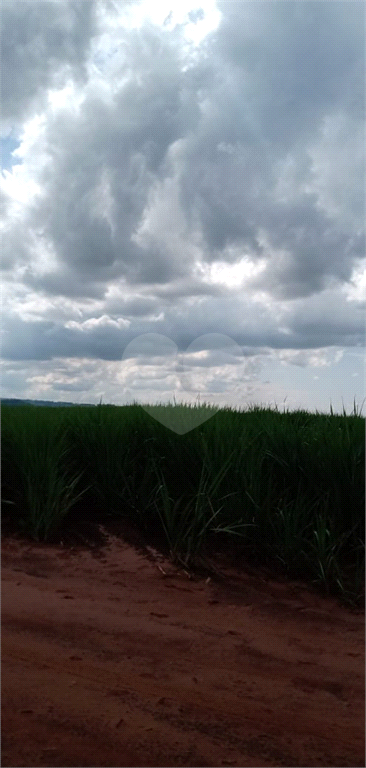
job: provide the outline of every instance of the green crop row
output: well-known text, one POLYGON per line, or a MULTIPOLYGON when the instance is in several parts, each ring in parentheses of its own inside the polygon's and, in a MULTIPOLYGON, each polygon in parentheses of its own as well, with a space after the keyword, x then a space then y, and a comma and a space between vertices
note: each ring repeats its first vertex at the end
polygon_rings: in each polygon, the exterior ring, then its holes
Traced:
MULTIPOLYGON (((188 567, 200 561, 206 552, 240 545, 243 562, 247 556, 259 564, 271 564, 293 577, 299 576, 355 605, 362 600, 364 585, 365 533, 365 420, 355 409, 352 415, 314 414, 299 410, 285 413, 256 406, 244 411, 222 408, 201 425, 184 434, 177 434, 149 415, 140 405, 112 406, 53 408, 28 406, 2 406, 2 521, 10 522, 16 530, 38 541, 53 541, 78 520, 81 510, 96 510, 100 524, 119 517, 134 523, 147 539, 162 547, 176 561, 188 567)), ((176 406, 182 420, 191 418, 199 407, 176 406)), ((173 406, 160 406, 167 414, 175 410, 173 406)))

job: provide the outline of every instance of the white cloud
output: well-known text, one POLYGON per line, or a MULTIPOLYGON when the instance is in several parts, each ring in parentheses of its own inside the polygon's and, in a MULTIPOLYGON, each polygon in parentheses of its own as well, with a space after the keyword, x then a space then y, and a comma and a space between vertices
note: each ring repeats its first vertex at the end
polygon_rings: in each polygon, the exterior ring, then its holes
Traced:
MULTIPOLYGON (((113 401, 131 392, 139 377, 126 380, 121 393, 120 368, 123 351, 132 340, 151 331, 171 338, 181 354, 200 335, 224 333, 240 346, 242 367, 221 365, 208 372, 204 356, 190 373, 193 388, 236 397, 242 384, 245 398, 281 393, 287 387, 293 402, 323 402, 328 381, 313 378, 313 368, 333 371, 339 393, 362 394, 359 362, 364 336, 365 281, 364 196, 364 3, 254 3, 243 0, 190 2, 108 2, 104 0, 49 2, 7 0, 3 21, 3 134, 10 160, 0 179, 3 199, 3 353, 5 360, 4 391, 44 393, 79 391, 88 401, 102 390, 113 401), (285 380, 270 383, 274 364, 285 380), (84 374, 89 360, 93 379, 84 374), (19 146, 10 152, 14 135, 19 146)), ((151 398, 165 391, 161 363, 149 369, 151 398)))

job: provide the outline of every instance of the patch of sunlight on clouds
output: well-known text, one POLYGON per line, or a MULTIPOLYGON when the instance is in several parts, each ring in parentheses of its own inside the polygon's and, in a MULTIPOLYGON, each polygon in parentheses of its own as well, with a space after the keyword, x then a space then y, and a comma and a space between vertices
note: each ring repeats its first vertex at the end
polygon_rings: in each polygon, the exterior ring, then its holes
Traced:
POLYGON ((221 17, 221 12, 217 9, 215 0, 202 0, 198 3, 193 0, 171 0, 157 0, 153 3, 149 0, 143 1, 122 11, 124 25, 132 29, 140 28, 147 19, 156 26, 163 26, 168 30, 173 30, 176 25, 185 25, 184 36, 191 42, 197 45, 211 32, 218 27, 221 17))
POLYGON ((74 83, 70 79, 64 88, 51 90, 48 91, 48 103, 50 108, 55 112, 60 109, 74 110, 76 111, 85 99, 85 94, 82 89, 77 89, 74 83))
POLYGON ((303 368, 305 368, 309 366, 315 368, 332 366, 337 363, 342 359, 344 354, 343 350, 333 350, 329 348, 322 348, 324 349, 312 350, 306 350, 284 349, 278 351, 277 356, 282 366, 293 365, 303 368))
POLYGON ((85 331, 95 330, 93 329, 97 328, 104 327, 108 326, 117 328, 119 329, 129 327, 131 323, 129 320, 120 317, 116 319, 113 319, 106 315, 104 315, 98 318, 91 318, 83 322, 79 322, 71 320, 65 323, 65 327, 69 329, 85 331))
POLYGON ((365 263, 358 268, 354 269, 352 277, 350 282, 342 287, 342 291, 346 293, 347 301, 360 301, 364 302, 366 294, 366 265, 365 263))
POLYGON ((4 191, 11 199, 9 214, 16 215, 23 212, 23 206, 31 202, 36 195, 41 193, 41 186, 27 176, 25 184, 25 176, 27 175, 23 166, 20 164, 18 165, 13 165, 11 172, 5 169, 2 173, 1 187, 4 191))
POLYGON ((229 288, 239 288, 244 287, 246 278, 256 275, 264 269, 264 263, 255 263, 245 256, 234 264, 230 264, 218 261, 212 264, 204 264, 200 265, 200 270, 207 281, 212 283, 224 285, 229 288))

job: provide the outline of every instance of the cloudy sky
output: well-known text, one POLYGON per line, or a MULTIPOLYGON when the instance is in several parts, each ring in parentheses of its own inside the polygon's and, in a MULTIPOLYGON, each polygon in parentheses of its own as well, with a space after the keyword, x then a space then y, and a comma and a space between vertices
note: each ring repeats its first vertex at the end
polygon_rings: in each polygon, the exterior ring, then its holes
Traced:
POLYGON ((2 255, 2 396, 92 403, 165 402, 206 402, 243 408, 250 403, 322 412, 350 410, 364 401, 365 273, 365 5, 363 0, 173 0, 4 0, 2 12, 1 173, 2 255))

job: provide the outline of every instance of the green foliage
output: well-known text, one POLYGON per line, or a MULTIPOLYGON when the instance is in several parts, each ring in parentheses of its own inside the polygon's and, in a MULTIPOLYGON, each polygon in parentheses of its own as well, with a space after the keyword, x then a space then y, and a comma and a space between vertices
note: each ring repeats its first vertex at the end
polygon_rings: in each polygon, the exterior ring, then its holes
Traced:
MULTIPOLYGON (((199 559, 211 542, 218 548, 240 539, 260 562, 273 562, 290 575, 299 575, 356 605, 361 599, 364 582, 365 536, 365 420, 355 409, 352 415, 313 414, 302 411, 284 413, 256 406, 244 412, 223 408, 201 425, 184 434, 185 406, 178 406, 183 434, 173 432, 137 405, 117 407, 100 404, 96 407, 51 408, 3 405, 2 410, 2 473, 3 517, 11 518, 16 527, 35 539, 46 541, 76 520, 81 506, 97 509, 100 524, 112 516, 132 520, 148 538, 153 538, 169 551, 172 558, 188 567, 199 559)), ((188 423, 193 411, 186 408, 188 423)))
POLYGON ((67 469, 69 452, 59 419, 47 410, 40 410, 35 419, 31 407, 17 407, 15 413, 7 414, 7 410, 3 411, 2 434, 2 478, 7 494, 11 498, 4 501, 15 506, 14 510, 20 530, 37 540, 46 540, 51 535, 74 504, 87 491, 85 487, 78 494, 74 491, 83 474, 71 475, 67 469))

